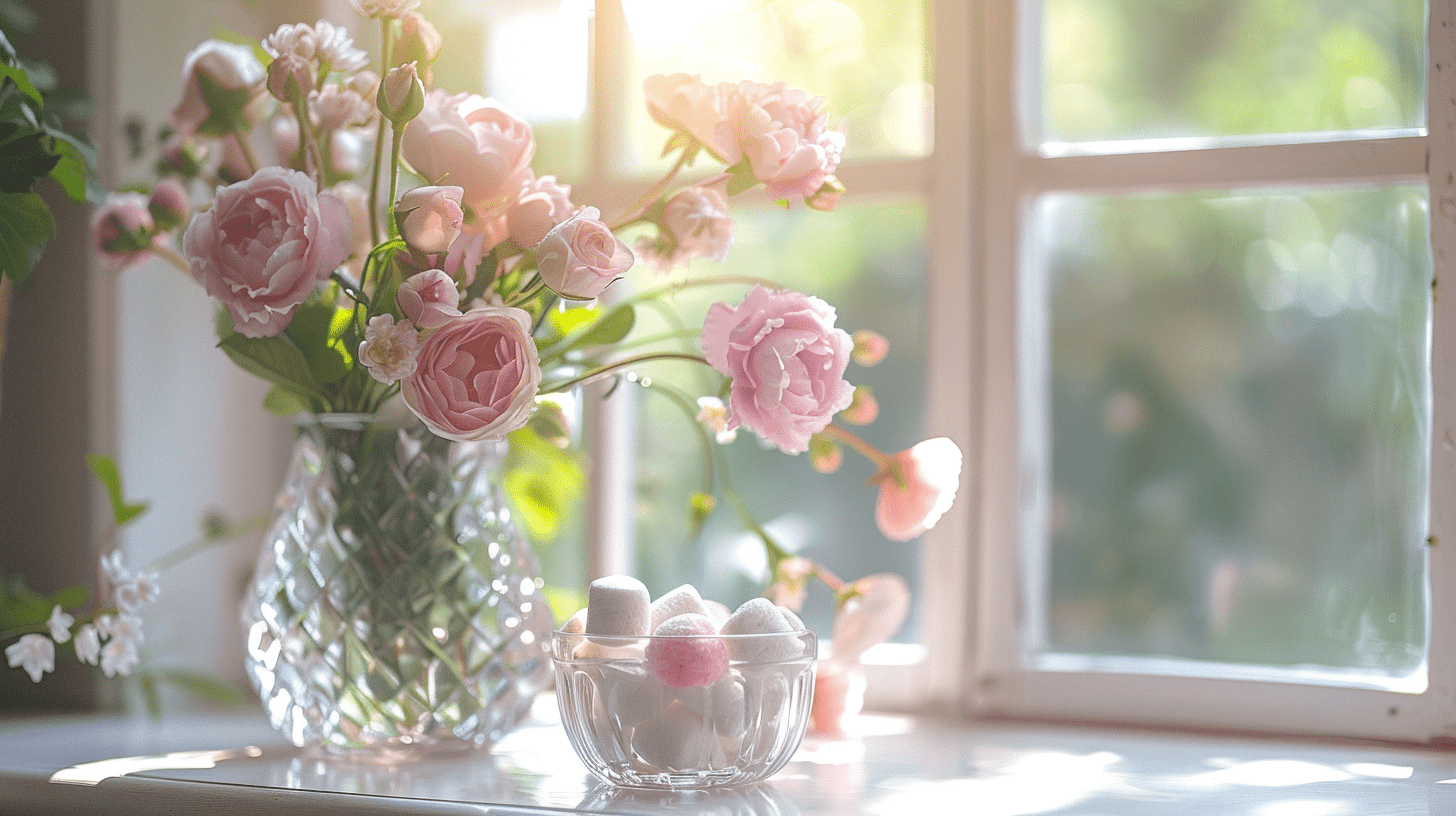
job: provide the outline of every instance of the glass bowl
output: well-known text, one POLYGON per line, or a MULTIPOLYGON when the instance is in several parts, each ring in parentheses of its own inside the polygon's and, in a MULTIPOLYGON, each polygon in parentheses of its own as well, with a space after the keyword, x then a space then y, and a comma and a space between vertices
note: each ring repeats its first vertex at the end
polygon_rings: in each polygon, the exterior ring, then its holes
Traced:
POLYGON ((616 637, 554 632, 551 647, 560 715, 573 748, 590 771, 604 781, 620 786, 677 789, 747 784, 763 780, 781 768, 794 753, 806 732, 813 694, 816 636, 811 630, 771 634, 616 637), (708 670, 677 671, 684 657, 708 670))

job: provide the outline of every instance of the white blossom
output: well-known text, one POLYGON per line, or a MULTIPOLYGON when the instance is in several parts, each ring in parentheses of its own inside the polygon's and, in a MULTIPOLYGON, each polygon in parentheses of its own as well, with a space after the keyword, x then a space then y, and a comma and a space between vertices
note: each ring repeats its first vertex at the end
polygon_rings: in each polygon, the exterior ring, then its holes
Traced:
POLYGON ((118 639, 113 639, 102 648, 100 654, 100 665, 106 677, 110 678, 120 675, 128 675, 133 667, 140 661, 136 648, 129 642, 118 639))
POLYGON ((156 572, 148 571, 136 575, 130 580, 116 587, 115 592, 115 601, 119 609, 129 613, 137 611, 142 605, 154 601, 159 595, 156 572))
POLYGON ((54 608, 47 622, 47 626, 53 639, 57 643, 64 643, 71 638, 70 628, 74 621, 74 617, 64 612, 58 603, 54 608))
POLYGON ((101 647, 100 640, 96 627, 92 624, 88 623, 79 627, 75 635, 74 647, 78 658, 81 662, 93 665, 97 664, 101 647))
POLYGON ((330 84, 309 93, 307 101, 310 116, 322 129, 333 130, 349 126, 368 125, 375 111, 374 105, 355 90, 330 84))
POLYGON ((141 618, 133 614, 123 612, 109 619, 108 633, 112 643, 121 642, 135 648, 140 646, 145 641, 145 634, 143 630, 143 622, 141 618))
POLYGON ((371 18, 396 19, 418 6, 420 0, 350 0, 351 4, 360 15, 371 18))
POLYGON ((728 444, 736 439, 736 429, 727 429, 728 410, 721 399, 710 396, 698 397, 697 403, 700 409, 696 419, 715 434, 715 439, 718 444, 728 444))
POLYGON ((409 320, 405 319, 396 324, 392 315, 384 314, 370 318, 366 328, 365 338, 359 346, 358 357, 376 380, 386 384, 394 383, 415 372, 421 342, 419 334, 409 320))
POLYGON ((131 574, 124 564, 122 552, 118 549, 114 549, 100 558, 100 565, 103 572, 114 585, 124 584, 130 580, 131 574))
POLYGON ((10 668, 21 667, 26 671, 34 682, 39 683, 44 673, 54 670, 55 644, 51 639, 39 634, 28 634, 23 636, 15 643, 7 647, 5 651, 10 668))
POLYGON ((369 61, 368 53, 355 47, 352 38, 346 29, 324 20, 319 20, 314 27, 317 38, 318 56, 321 62, 327 62, 334 71, 351 72, 364 67, 369 61))

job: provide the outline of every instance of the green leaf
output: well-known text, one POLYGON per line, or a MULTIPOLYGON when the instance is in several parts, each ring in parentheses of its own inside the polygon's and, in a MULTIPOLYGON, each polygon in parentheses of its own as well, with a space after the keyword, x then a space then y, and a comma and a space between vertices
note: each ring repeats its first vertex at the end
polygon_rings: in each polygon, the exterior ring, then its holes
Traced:
POLYGON ((560 351, 564 352, 592 346, 607 345, 619 342, 630 333, 635 323, 635 311, 630 304, 620 304, 585 329, 580 329, 565 338, 566 344, 560 351))
POLYGON ((86 454, 85 459, 87 466, 106 488, 111 502, 114 523, 119 527, 129 522, 148 508, 148 502, 129 503, 124 500, 119 471, 115 463, 109 458, 94 454, 86 454))
POLYGON ((52 168, 49 175, 59 184, 67 196, 75 203, 82 203, 86 200, 87 184, 87 166, 80 152, 68 141, 56 140, 55 145, 59 155, 58 161, 52 168))
POLYGON ((263 406, 272 413, 278 416, 286 418, 291 417, 299 413, 307 413, 313 411, 313 403, 311 399, 304 395, 299 394, 283 386, 275 385, 268 392, 264 399, 263 406))
POLYGON ((727 183, 726 189, 728 196, 734 196, 753 188, 759 183, 746 159, 728 169, 731 175, 727 183))
POLYGON ((311 298, 299 307, 285 332, 301 352, 315 381, 320 384, 329 384, 343 378, 353 368, 353 358, 344 347, 341 337, 350 320, 353 310, 336 308, 332 298, 311 298))
POLYGON ((46 244, 55 234, 55 225, 52 215, 42 199, 33 192, 20 193, 0 193, 0 277, 6 277, 17 283, 23 283, 43 253, 46 244))
POLYGON ((526 533, 536 542, 544 544, 555 539, 585 493, 586 479, 576 455, 544 440, 529 427, 508 434, 510 448, 504 480, 506 492, 524 525, 526 533))
POLYGON ((42 131, 23 128, 12 123, 0 123, 0 193, 23 193, 31 191, 36 180, 49 174, 59 161, 61 156, 53 153, 50 146, 51 142, 42 131))
POLYGON ((579 590, 547 584, 540 591, 544 595, 558 626, 564 623, 579 610, 586 606, 588 599, 586 593, 579 590))
POLYGON ((606 310, 601 306, 592 306, 553 311, 548 314, 547 321, 558 337, 563 337, 600 317, 606 310))
POLYGON ((84 604, 90 594, 85 586, 67 587, 50 596, 41 595, 26 586, 23 575, 0 576, 0 631, 12 631, 32 628, 45 623, 56 604, 65 609, 74 609, 84 604))
POLYGON ((327 402, 327 398, 321 391, 302 352, 285 335, 257 338, 250 338, 235 332, 223 338, 218 345, 233 361, 243 369, 275 384, 296 392, 327 402))
POLYGON ((8 79, 15 83, 16 87, 34 102, 36 107, 43 108, 43 100, 40 92, 32 82, 25 69, 14 65, 0 64, 0 79, 8 79))

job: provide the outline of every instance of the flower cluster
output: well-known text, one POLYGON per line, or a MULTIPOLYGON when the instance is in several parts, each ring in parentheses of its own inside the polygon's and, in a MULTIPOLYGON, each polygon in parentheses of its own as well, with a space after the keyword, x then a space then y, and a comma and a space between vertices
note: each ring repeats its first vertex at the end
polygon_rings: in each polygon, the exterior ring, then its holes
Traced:
POLYGON ((56 645, 72 642, 77 659, 91 665, 98 665, 107 677, 126 675, 140 662, 139 650, 145 639, 140 611, 143 606, 156 600, 159 593, 156 573, 151 571, 134 572, 126 567, 119 550, 114 550, 100 559, 101 570, 110 589, 111 605, 73 629, 77 619, 55 604, 43 627, 45 631, 24 634, 4 650, 9 666, 25 670, 34 682, 39 682, 44 674, 55 669, 56 645))
POLYGON ((396 397, 436 435, 463 442, 498 438, 527 428, 540 397, 665 359, 692 360, 720 372, 724 388, 698 401, 701 433, 722 445, 743 428, 789 455, 808 451, 815 469, 834 470, 845 445, 871 459, 880 496, 877 523, 887 537, 903 541, 929 529, 950 504, 960 475, 960 453, 949 440, 930 440, 893 456, 871 447, 835 420, 862 425, 879 413, 872 393, 845 380, 850 363, 873 365, 886 355, 883 336, 840 329, 831 304, 764 279, 751 284, 740 303, 715 303, 708 312, 695 346, 670 338, 632 336, 634 307, 684 286, 722 285, 707 277, 596 302, 614 282, 637 277, 638 259, 658 273, 727 255, 735 239, 729 199, 757 187, 776 200, 832 211, 846 190, 836 177, 845 137, 830 126, 826 100, 780 83, 708 83, 687 74, 648 77, 644 83, 650 116, 670 131, 667 154, 677 153, 675 165, 638 201, 613 218, 573 198, 572 187, 532 168, 537 146, 531 126, 492 98, 430 86, 443 39, 409 0, 351 0, 356 12, 380 25, 385 59, 371 66, 344 28, 324 21, 283 25, 254 48, 216 41, 201 44, 184 62, 181 98, 159 140, 158 181, 150 193, 115 193, 98 214, 93 231, 97 251, 116 269, 153 255, 169 260, 202 286, 224 312, 219 346, 244 368, 273 382, 267 405, 281 412, 377 412, 396 397), (677 176, 699 158, 720 166, 705 178, 684 185, 677 176))

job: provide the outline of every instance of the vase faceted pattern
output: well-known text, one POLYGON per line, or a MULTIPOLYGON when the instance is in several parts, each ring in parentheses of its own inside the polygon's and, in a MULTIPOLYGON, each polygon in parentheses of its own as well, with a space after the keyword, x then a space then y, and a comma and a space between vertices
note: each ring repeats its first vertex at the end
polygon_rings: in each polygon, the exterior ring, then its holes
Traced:
POLYGON ((551 677, 547 646, 553 618, 540 588, 536 560, 511 520, 501 481, 505 442, 458 443, 437 437, 419 423, 387 423, 350 415, 323 415, 301 423, 293 458, 243 606, 247 670, 273 725, 298 745, 341 751, 416 751, 493 744, 516 725, 551 677))

